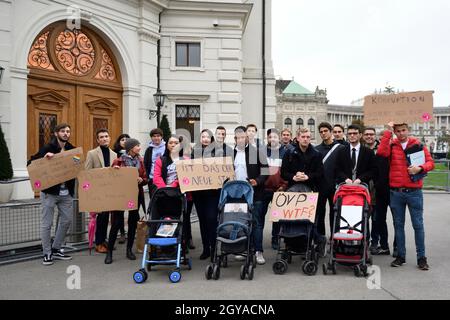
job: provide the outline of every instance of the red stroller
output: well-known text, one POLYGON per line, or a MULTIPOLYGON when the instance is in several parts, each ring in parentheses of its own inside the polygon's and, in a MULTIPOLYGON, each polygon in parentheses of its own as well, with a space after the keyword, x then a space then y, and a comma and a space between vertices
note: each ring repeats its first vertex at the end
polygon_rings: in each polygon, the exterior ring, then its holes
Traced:
POLYGON ((326 275, 330 269, 336 275, 336 263, 349 266, 353 266, 355 276, 359 277, 362 275, 367 276, 367 265, 372 263, 368 253, 369 231, 368 224, 371 198, 368 189, 366 185, 355 185, 341 184, 337 189, 334 198, 334 204, 335 216, 333 225, 335 230, 332 234, 330 245, 330 255, 328 263, 323 265, 323 273, 326 275))

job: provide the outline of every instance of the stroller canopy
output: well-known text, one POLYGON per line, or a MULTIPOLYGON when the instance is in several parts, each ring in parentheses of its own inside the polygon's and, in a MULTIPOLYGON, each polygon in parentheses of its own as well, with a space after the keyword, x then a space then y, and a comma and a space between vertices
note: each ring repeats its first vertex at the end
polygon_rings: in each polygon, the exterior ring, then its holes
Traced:
POLYGON ((245 200, 248 205, 253 205, 253 197, 254 193, 253 188, 247 181, 230 181, 225 184, 222 189, 219 202, 219 207, 223 207, 229 199, 241 199, 245 200))
POLYGON ((178 188, 162 188, 156 190, 151 199, 150 204, 148 208, 148 214, 152 220, 156 220, 160 219, 163 215, 168 216, 175 218, 181 217, 183 212, 186 210, 185 197, 178 188))
POLYGON ((338 197, 343 197, 343 205, 351 205, 364 206, 364 198, 370 206, 371 202, 371 199, 368 188, 363 185, 353 185, 344 184, 339 186, 335 194, 334 199, 335 203, 338 197))

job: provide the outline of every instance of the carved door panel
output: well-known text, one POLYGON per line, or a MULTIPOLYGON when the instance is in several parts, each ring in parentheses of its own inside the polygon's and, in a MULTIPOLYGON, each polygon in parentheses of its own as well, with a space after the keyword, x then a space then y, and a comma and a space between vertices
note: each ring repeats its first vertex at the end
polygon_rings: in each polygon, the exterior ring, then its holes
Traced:
MULTIPOLYGON (((53 128, 59 123, 66 123, 71 124, 75 123, 76 97, 76 86, 41 80, 29 79, 28 86, 28 158, 39 150, 39 148, 48 143, 53 135, 53 128)), ((77 137, 72 135, 70 141, 75 144, 77 143, 77 137)))
POLYGON ((108 129, 111 139, 111 147, 117 137, 121 134, 122 128, 122 96, 121 92, 102 89, 83 87, 78 87, 79 110, 79 118, 83 124, 83 126, 77 134, 83 139, 80 142, 85 150, 89 150, 97 146, 96 139, 96 131, 99 129, 104 128, 108 129))

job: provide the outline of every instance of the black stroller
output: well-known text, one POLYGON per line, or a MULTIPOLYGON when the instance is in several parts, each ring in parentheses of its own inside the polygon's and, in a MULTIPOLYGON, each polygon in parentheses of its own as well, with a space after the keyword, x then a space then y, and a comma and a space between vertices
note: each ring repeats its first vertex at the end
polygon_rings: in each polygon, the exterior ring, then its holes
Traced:
POLYGON ((207 280, 213 279, 217 281, 220 277, 220 267, 227 268, 228 264, 228 254, 240 255, 245 257, 245 263, 241 267, 240 277, 243 281, 247 275, 249 280, 253 279, 256 260, 252 243, 253 213, 253 196, 254 192, 252 187, 247 181, 231 181, 225 183, 221 192, 219 204, 219 214, 218 218, 219 224, 217 228, 216 243, 214 254, 212 258, 212 263, 207 266, 205 276, 207 280))
MULTIPOLYGON (((305 260, 302 265, 302 269, 304 273, 311 276, 316 274, 318 269, 319 251, 325 249, 326 242, 325 238, 317 234, 316 228, 317 216, 315 223, 314 223, 309 220, 279 220, 280 228, 278 236, 278 244, 277 259, 273 266, 273 272, 276 274, 284 274, 288 269, 288 264, 292 264, 292 256, 301 256, 305 260), (284 249, 281 245, 284 239, 284 249)), ((287 192, 313 192, 310 188, 303 184, 299 184, 294 186, 287 192)))
POLYGON ((183 220, 187 208, 185 195, 181 193, 179 189, 175 188, 163 188, 155 191, 151 199, 147 214, 151 219, 147 221, 148 229, 148 234, 144 249, 141 269, 133 274, 133 278, 136 283, 142 283, 146 281, 148 277, 146 269, 151 272, 152 266, 159 265, 175 265, 176 269, 169 273, 169 278, 172 283, 177 283, 181 280, 180 264, 187 265, 190 271, 192 267, 192 259, 186 257, 183 220))

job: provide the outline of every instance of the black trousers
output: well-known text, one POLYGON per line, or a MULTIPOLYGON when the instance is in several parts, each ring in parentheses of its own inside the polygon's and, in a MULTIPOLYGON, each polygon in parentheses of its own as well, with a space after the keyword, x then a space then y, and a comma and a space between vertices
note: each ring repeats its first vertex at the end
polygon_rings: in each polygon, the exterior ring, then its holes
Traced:
MULTIPOLYGON (((124 211, 113 211, 112 214, 114 217, 112 225, 109 236, 108 247, 111 252, 114 247, 121 224, 124 225, 124 211)), ((129 211, 128 220, 128 232, 127 245, 127 249, 132 249, 134 243, 136 232, 138 222, 140 218, 139 214, 139 210, 129 211)))
POLYGON ((389 249, 388 240, 388 229, 386 221, 387 211, 390 199, 389 192, 385 193, 376 193, 376 203, 372 215, 372 221, 371 244, 372 246, 376 247, 380 245, 382 249, 389 249))
POLYGON ((96 220, 95 245, 100 245, 104 243, 106 240, 109 221, 110 212, 103 212, 97 214, 96 220))
POLYGON ((216 238, 216 231, 218 224, 218 211, 219 193, 213 193, 205 195, 193 192, 193 196, 194 202, 199 220, 200 229, 203 247, 203 252, 210 252, 211 248, 215 248, 216 238))
POLYGON ((319 193, 316 213, 317 217, 316 216, 317 226, 317 232, 321 235, 325 235, 325 225, 326 207, 327 200, 328 202, 330 210, 329 211, 329 217, 330 231, 332 232, 333 228, 334 218, 334 207, 333 200, 334 194, 333 190, 327 190, 319 193))

